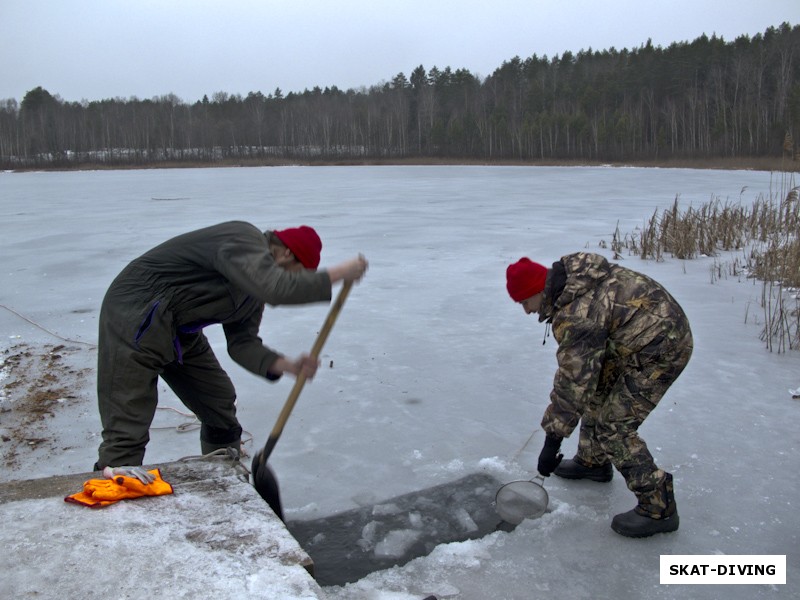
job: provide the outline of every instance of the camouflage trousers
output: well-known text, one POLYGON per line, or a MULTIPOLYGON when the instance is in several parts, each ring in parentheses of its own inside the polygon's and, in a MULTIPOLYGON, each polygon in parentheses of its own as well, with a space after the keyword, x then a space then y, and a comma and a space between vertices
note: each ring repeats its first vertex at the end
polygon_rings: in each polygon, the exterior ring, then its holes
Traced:
POLYGON ((637 497, 640 508, 657 517, 663 514, 666 507, 666 473, 658 468, 645 442, 638 434, 638 429, 687 365, 693 350, 692 336, 688 326, 680 334, 659 344, 657 348, 649 348, 644 362, 641 355, 632 356, 621 366, 611 366, 603 379, 607 382, 594 397, 582 416, 577 456, 589 466, 606 464, 609 460, 625 479, 628 487, 637 497))

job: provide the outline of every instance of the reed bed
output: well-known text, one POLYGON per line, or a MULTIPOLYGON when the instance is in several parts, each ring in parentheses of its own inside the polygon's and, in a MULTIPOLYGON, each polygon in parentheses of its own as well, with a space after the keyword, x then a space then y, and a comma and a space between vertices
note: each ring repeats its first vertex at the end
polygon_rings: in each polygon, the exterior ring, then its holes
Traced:
POLYGON ((761 337, 770 351, 782 352, 800 348, 800 212, 799 187, 794 185, 793 175, 784 174, 777 191, 759 195, 750 207, 741 202, 742 190, 738 203, 714 198, 700 207, 680 208, 678 196, 670 208, 655 212, 639 231, 622 235, 617 227, 612 237, 611 248, 617 257, 625 253, 659 261, 666 256, 682 259, 693 259, 701 256, 716 257, 710 271, 712 283, 727 276, 751 278, 761 284, 760 309, 763 313, 764 323, 761 337), (719 262, 716 258, 721 252, 736 253, 729 261, 719 262))

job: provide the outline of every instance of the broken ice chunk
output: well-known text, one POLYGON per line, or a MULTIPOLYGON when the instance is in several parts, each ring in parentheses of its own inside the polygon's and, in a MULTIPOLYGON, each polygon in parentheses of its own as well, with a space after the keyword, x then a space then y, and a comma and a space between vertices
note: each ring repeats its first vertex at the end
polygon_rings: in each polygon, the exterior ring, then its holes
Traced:
POLYGON ((376 545, 374 553, 376 557, 387 558, 401 558, 406 552, 421 536, 421 532, 410 529, 394 530, 388 533, 384 539, 376 545))
POLYGON ((465 532, 472 532, 478 530, 478 526, 467 511, 463 508, 460 508, 456 511, 455 516, 459 524, 465 532))

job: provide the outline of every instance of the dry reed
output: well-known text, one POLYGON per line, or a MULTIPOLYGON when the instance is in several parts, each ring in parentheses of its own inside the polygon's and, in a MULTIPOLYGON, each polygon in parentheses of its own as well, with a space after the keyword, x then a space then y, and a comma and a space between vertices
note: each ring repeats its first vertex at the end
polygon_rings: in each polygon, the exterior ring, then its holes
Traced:
POLYGON ((611 248, 617 258, 624 252, 660 262, 667 255, 681 259, 691 259, 700 256, 717 256, 719 252, 739 251, 743 254, 724 266, 715 259, 712 268, 712 283, 724 276, 752 278, 762 283, 761 304, 765 322, 761 336, 770 351, 784 352, 788 349, 800 349, 800 214, 799 187, 794 186, 793 175, 784 174, 778 191, 765 196, 761 193, 750 207, 735 203, 714 198, 699 208, 680 209, 677 196, 671 208, 653 214, 638 233, 621 236, 618 225, 612 237, 611 248))

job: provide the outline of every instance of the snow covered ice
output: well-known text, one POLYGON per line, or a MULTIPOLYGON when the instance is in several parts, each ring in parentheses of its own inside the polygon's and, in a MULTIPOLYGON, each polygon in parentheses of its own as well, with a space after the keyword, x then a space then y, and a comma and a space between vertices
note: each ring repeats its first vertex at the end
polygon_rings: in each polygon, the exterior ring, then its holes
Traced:
MULTIPOLYGON (((302 395, 270 460, 280 481, 288 520, 313 520, 483 472, 504 482, 532 477, 543 438, 539 426, 555 368, 555 341, 544 338, 544 328, 507 298, 504 267, 524 255, 547 265, 567 253, 586 249, 606 254, 614 229, 631 233, 679 197, 679 207, 698 206, 712 199, 750 204, 760 195, 789 191, 780 175, 762 172, 624 168, 468 167, 289 167, 0 174, 2 206, 0 318, 4 384, 16 353, 30 369, 54 369, 67 381, 51 416, 25 425, 35 444, 7 435, 8 419, 3 412, 4 455, 2 477, 11 480, 89 471, 96 458, 100 427, 93 394, 97 314, 106 287, 128 261, 173 235, 225 220, 242 219, 266 229, 312 224, 323 238, 323 267, 364 252, 371 264, 364 281, 353 289, 323 352, 321 370, 302 395), (35 360, 57 346, 59 359, 35 360)), ((511 531, 436 547, 430 555, 325 591, 332 600, 418 600, 428 594, 461 600, 549 598, 791 598, 800 590, 800 520, 797 515, 800 404, 788 391, 800 389, 799 353, 769 353, 761 340, 760 283, 740 277, 711 278, 711 267, 736 253, 688 260, 643 261, 627 254, 620 261, 661 281, 688 313, 696 349, 688 367, 641 429, 658 465, 673 473, 681 526, 679 532, 638 541, 621 538, 608 527, 614 514, 632 509, 635 501, 618 473, 609 485, 547 478, 550 512, 511 531), (660 586, 659 557, 666 554, 786 554, 786 586, 660 586)), ((268 384, 229 361, 219 326, 205 331, 237 387, 239 414, 250 454, 264 444, 293 382, 268 384)), ((145 462, 166 462, 199 453, 198 433, 182 404, 163 386, 145 462)), ((328 311, 324 305, 267 309, 260 332, 266 343, 291 356, 308 350, 328 311)), ((391 555, 416 532, 412 516, 406 533, 364 540, 391 555)), ((566 457, 574 452, 577 434, 563 444, 566 457)), ((12 399, 6 392, 0 399, 4 410, 12 399)))

